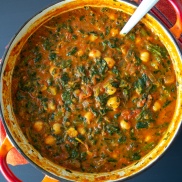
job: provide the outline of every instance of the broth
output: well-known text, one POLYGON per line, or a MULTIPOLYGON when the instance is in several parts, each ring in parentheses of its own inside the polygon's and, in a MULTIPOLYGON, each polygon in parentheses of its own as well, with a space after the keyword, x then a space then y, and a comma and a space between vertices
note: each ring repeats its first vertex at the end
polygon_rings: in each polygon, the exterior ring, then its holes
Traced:
POLYGON ((111 171, 125 167, 138 160, 148 153, 154 148, 165 133, 172 118, 176 103, 176 79, 171 59, 166 49, 157 36, 142 23, 138 23, 133 30, 124 37, 119 36, 119 32, 129 18, 129 16, 120 11, 108 8, 88 7, 73 10, 59 15, 53 18, 41 26, 30 36, 19 54, 13 74, 12 83, 12 99, 14 112, 21 128, 30 143, 39 151, 41 155, 49 159, 55 163, 68 169, 90 173, 97 172, 106 172, 111 171))

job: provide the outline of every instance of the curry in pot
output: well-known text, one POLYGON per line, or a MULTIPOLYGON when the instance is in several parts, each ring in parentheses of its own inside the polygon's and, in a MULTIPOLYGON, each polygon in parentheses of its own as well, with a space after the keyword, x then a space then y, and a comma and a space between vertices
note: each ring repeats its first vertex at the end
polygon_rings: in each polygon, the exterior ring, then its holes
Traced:
POLYGON ((14 112, 18 122, 23 132, 30 143, 39 151, 42 156, 67 169, 90 173, 111 171, 125 167, 137 161, 152 150, 158 143, 166 131, 173 116, 176 102, 176 78, 171 59, 166 49, 157 36, 142 23, 137 24, 133 30, 124 37, 119 36, 119 32, 130 17, 118 10, 113 9, 87 6, 58 15, 39 27, 29 38, 20 52, 16 64, 13 74, 12 83, 12 97, 14 112))

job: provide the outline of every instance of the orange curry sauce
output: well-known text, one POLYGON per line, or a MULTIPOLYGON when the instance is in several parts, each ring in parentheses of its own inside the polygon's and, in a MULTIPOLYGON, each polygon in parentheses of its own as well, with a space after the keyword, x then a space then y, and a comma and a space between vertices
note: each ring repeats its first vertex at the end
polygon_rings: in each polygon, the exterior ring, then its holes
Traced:
POLYGON ((172 118, 176 102, 176 79, 171 60, 167 51, 160 41, 158 37, 154 34, 141 23, 140 23, 128 34, 124 37, 119 36, 119 32, 129 18, 129 16, 119 11, 107 8, 91 7, 84 7, 54 17, 43 25, 30 36, 20 53, 14 70, 12 82, 12 96, 14 112, 21 128, 30 143, 39 151, 41 155, 62 166, 70 170, 93 173, 94 172, 107 172, 122 168, 138 160, 152 150, 158 143, 161 138, 164 134, 172 118))

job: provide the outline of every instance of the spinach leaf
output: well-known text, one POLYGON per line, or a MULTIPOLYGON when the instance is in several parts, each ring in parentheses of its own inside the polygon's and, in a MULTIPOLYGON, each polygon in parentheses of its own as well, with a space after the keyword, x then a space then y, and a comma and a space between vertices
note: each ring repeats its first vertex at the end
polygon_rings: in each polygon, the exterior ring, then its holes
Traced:
POLYGON ((43 48, 46 50, 50 50, 52 45, 49 39, 47 38, 46 38, 43 43, 43 48))
POLYGON ((136 121, 141 121, 141 122, 145 121, 152 122, 154 121, 152 112, 148 109, 145 108, 145 105, 142 110, 138 116, 136 117, 136 121))
POLYGON ((72 61, 73 60, 70 59, 66 60, 62 60, 61 63, 61 67, 62 69, 71 67, 72 61))
POLYGON ((119 145, 120 144, 125 143, 127 138, 125 137, 127 136, 122 135, 124 136, 121 136, 118 140, 119 145))
POLYGON ((138 123, 137 121, 136 127, 137 129, 148 128, 148 122, 144 121, 139 121, 138 123))
POLYGON ((70 79, 68 73, 66 73, 66 72, 62 74, 61 79, 62 86, 64 86, 68 83, 70 79))
POLYGON ((86 73, 86 70, 84 66, 82 64, 81 66, 77 66, 79 67, 77 68, 79 72, 83 75, 87 74, 86 73))
POLYGON ((107 45, 111 48, 116 48, 120 46, 121 45, 121 41, 117 38, 111 38, 108 40, 108 44, 107 45))
POLYGON ((112 124, 108 124, 106 127, 106 131, 111 135, 115 134, 113 133, 117 133, 121 130, 120 129, 117 125, 112 124))
POLYGON ((138 78, 138 80, 134 83, 134 87, 139 94, 143 93, 146 87, 146 82, 149 80, 146 74, 143 74, 142 76, 138 78))
POLYGON ((77 47, 73 47, 67 54, 67 56, 71 56, 75 54, 77 54, 75 53, 79 50, 78 49, 77 47))
POLYGON ((53 61, 57 58, 57 54, 53 52, 52 51, 49 55, 49 59, 52 61, 53 61))
POLYGON ((171 102, 171 100, 168 100, 164 103, 163 108, 164 108, 168 106, 171 102))
POLYGON ((132 160, 138 160, 142 157, 141 156, 138 152, 134 152, 136 153, 133 153, 132 158, 131 156, 132 160))
POLYGON ((107 94, 101 94, 103 95, 99 95, 99 96, 95 98, 100 102, 101 106, 105 106, 107 102, 108 96, 107 94))
POLYGON ((117 162, 117 160, 113 158, 110 158, 106 161, 111 162, 117 162))
POLYGON ((99 72, 102 76, 108 69, 108 67, 106 61, 103 59, 97 59, 96 62, 98 69, 99 72))
POLYGON ((75 149, 74 148, 71 152, 71 158, 73 159, 77 159, 79 156, 79 152, 75 149))
POLYGON ((39 53, 35 56, 34 61, 36 63, 38 62, 41 61, 42 57, 42 55, 43 54, 39 53))
POLYGON ((67 91, 67 90, 62 93, 62 98, 64 102, 66 105, 70 105, 72 102, 72 97, 70 91, 67 91))
POLYGON ((160 57, 165 58, 167 57, 167 51, 165 47, 162 47, 158 45, 154 44, 149 44, 146 46, 148 51, 149 51, 155 55, 160 57))

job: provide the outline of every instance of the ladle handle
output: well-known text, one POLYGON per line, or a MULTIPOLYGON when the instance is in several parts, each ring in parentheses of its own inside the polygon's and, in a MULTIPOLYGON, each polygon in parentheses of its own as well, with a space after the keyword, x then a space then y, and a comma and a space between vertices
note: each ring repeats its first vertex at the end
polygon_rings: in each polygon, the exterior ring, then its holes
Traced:
POLYGON ((141 20, 150 10, 159 0, 143 0, 136 10, 135 11, 131 17, 120 32, 121 35, 125 35, 126 34, 141 20))

